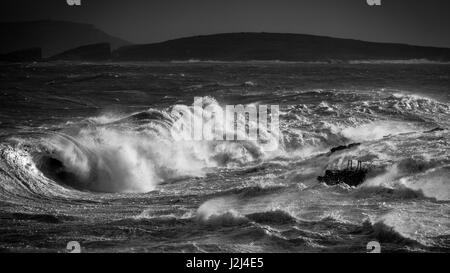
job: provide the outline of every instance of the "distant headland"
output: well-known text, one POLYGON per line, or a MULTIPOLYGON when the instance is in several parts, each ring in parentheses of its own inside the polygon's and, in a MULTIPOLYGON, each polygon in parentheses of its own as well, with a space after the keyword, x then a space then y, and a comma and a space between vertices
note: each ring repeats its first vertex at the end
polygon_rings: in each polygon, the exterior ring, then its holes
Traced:
POLYGON ((0 61, 49 61, 53 60, 96 61, 182 61, 195 60, 206 61, 210 60, 219 61, 274 61, 313 62, 336 62, 390 60, 426 60, 442 62, 450 62, 450 48, 426 47, 402 44, 369 42, 357 40, 300 34, 270 33, 230 33, 198 36, 176 39, 158 43, 133 45, 125 40, 111 36, 91 25, 59 21, 37 21, 35 22, 0 23, 0 33, 4 38, 0 50, 0 61))

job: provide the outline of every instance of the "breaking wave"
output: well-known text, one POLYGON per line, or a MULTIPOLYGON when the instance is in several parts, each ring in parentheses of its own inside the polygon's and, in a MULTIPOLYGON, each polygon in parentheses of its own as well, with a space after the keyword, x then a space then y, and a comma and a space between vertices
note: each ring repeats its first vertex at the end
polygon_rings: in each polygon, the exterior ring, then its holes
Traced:
MULTIPOLYGON (((16 177, 21 183, 26 184, 31 180, 52 180, 63 186, 84 191, 109 192, 146 192, 154 190, 158 184, 179 177, 202 177, 208 172, 208 168, 242 166, 250 162, 259 161, 268 155, 266 147, 267 141, 263 143, 256 141, 197 141, 179 140, 185 132, 173 130, 172 126, 176 120, 187 123, 195 113, 190 107, 190 117, 175 116, 169 111, 150 110, 126 116, 107 115, 89 119, 79 124, 73 124, 68 128, 56 132, 42 134, 38 132, 15 137, 9 140, 9 145, 2 145, 2 156, 11 169, 19 169, 24 176, 16 177)), ((220 107, 214 99, 206 97, 204 103, 220 107)), ((267 132, 265 136, 271 141, 276 139, 267 132)))
POLYGON ((450 168, 449 161, 439 162, 419 160, 415 160, 410 158, 406 158, 395 164, 387 167, 380 173, 368 179, 362 186, 357 195, 365 194, 369 195, 375 193, 397 198, 431 198, 440 201, 450 201, 450 168))
POLYGON ((228 198, 221 198, 219 199, 214 199, 204 202, 198 209, 196 215, 197 220, 201 223, 214 226, 229 226, 246 224, 251 222, 261 224, 283 225, 290 224, 294 224, 298 221, 287 212, 282 210, 272 210, 261 212, 257 212, 245 214, 242 214, 229 205, 233 203, 233 200, 228 198))
MULTIPOLYGON (((27 191, 37 195, 80 196, 71 189, 80 191, 107 192, 146 192, 154 190, 159 184, 187 177, 202 177, 219 167, 231 168, 243 167, 273 159, 296 157, 309 158, 324 152, 337 145, 358 141, 382 141, 385 137, 407 134, 427 130, 436 126, 432 121, 418 124, 416 119, 407 121, 411 112, 423 116, 427 114, 438 118, 446 116, 450 110, 449 106, 424 97, 397 94, 382 96, 377 95, 370 101, 349 102, 358 114, 351 113, 338 103, 323 102, 317 105, 299 105, 283 110, 280 117, 281 134, 280 139, 265 128, 259 128, 262 137, 256 141, 220 141, 210 140, 194 141, 182 140, 186 132, 173 130, 174 123, 186 125, 197 115, 192 106, 181 116, 173 112, 177 105, 164 110, 150 110, 127 115, 106 114, 76 122, 67 123, 51 132, 32 131, 21 133, 1 143, 1 176, 5 183, 1 186, 3 194, 13 196, 19 190, 23 195, 27 191), (392 116, 394 111, 400 111, 400 119, 386 120, 383 115, 392 116), (323 122, 323 114, 330 115, 327 122, 323 122)), ((414 177, 398 176, 396 180, 416 192, 442 200, 449 200, 446 169, 428 170, 424 175, 420 170, 414 177)), ((234 192, 245 197, 279 191, 278 187, 267 189, 255 187, 234 192)), ((202 97, 203 107, 210 109, 221 106, 214 98, 202 97)), ((219 122, 210 114, 201 117, 204 122, 219 122)), ((231 128, 218 124, 227 133, 231 128)), ((383 175, 367 183, 372 184, 383 175)), ((343 92, 342 96, 353 96, 343 92)), ((246 134, 244 130, 236 134, 246 134)))

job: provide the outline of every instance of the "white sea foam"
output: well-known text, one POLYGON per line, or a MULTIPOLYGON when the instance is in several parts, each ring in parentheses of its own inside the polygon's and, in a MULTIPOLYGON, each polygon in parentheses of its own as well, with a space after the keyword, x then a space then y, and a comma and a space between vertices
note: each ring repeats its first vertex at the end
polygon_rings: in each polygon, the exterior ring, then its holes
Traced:
MULTIPOLYGON (((94 125, 81 127, 71 131, 71 135, 56 134, 42 139, 42 144, 50 152, 49 156, 61 162, 64 167, 64 171, 76 177, 77 188, 105 192, 146 192, 154 190, 157 185, 163 182, 180 177, 200 177, 205 175, 209 168, 224 166, 238 166, 270 156, 278 146, 277 139, 260 127, 262 141, 216 141, 212 140, 188 141, 177 135, 187 132, 173 130, 172 125, 174 120, 183 121, 193 117, 194 111, 188 107, 189 111, 185 117, 172 117, 165 112, 143 112, 124 117, 112 114, 89 119, 94 125)), ((204 98, 205 104, 219 107, 217 101, 211 98, 204 98)), ((236 134, 246 134, 244 125, 236 134)), ((223 127, 225 133, 235 128, 223 127)), ((220 120, 212 120, 220 123, 220 120)), ((203 122, 213 122, 209 120, 203 122)))

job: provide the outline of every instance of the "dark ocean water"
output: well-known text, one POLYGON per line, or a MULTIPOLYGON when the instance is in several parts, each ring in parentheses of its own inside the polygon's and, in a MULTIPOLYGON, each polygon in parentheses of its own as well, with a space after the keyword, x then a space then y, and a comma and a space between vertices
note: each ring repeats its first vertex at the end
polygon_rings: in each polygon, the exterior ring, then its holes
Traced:
POLYGON ((317 64, 248 62, 248 63, 52 63, 0 65, 0 251, 36 251, 64 252, 69 241, 79 241, 83 251, 172 252, 365 252, 369 241, 379 241, 384 252, 450 251, 450 64, 317 64), (168 132, 175 119, 170 110, 175 105, 192 105, 195 97, 202 98, 206 104, 223 106, 241 104, 280 105, 281 138, 276 149, 269 150, 257 141, 177 141, 168 132), (358 188, 318 184, 316 178, 328 168, 343 166, 350 159, 363 161, 372 168, 368 180, 358 188), (328 151, 333 147, 360 141, 361 146, 329 155, 328 151))

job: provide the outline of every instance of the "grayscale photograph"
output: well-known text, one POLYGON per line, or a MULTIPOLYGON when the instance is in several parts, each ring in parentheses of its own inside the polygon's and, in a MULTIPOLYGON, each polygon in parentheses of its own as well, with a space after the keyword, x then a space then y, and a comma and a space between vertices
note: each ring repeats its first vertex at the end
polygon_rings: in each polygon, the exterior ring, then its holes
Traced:
POLYGON ((218 253, 235 255, 207 260, 191 255, 181 259, 181 269, 260 269, 270 265, 270 257, 262 254, 342 253, 450 253, 450 2, 445 0, 136 0, 2 0, 0 6, 0 253, 218 253))

